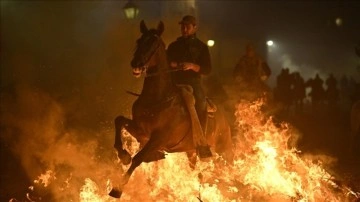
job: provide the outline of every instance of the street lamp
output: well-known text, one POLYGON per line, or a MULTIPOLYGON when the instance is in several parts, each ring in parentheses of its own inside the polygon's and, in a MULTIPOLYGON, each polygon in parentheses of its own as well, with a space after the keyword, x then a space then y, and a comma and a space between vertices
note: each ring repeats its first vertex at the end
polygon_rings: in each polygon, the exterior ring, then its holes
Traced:
POLYGON ((214 46, 215 42, 214 40, 208 40, 207 43, 208 46, 210 47, 214 46))
POLYGON ((267 43, 267 46, 273 46, 274 44, 275 43, 271 40, 269 40, 265 43, 267 43))
POLYGON ((337 17, 335 20, 335 24, 338 26, 341 26, 343 23, 343 21, 341 17, 337 17))
POLYGON ((123 8, 124 13, 126 18, 129 19, 134 19, 138 16, 139 12, 139 10, 137 6, 131 1, 133 0, 129 0, 125 5, 123 8))

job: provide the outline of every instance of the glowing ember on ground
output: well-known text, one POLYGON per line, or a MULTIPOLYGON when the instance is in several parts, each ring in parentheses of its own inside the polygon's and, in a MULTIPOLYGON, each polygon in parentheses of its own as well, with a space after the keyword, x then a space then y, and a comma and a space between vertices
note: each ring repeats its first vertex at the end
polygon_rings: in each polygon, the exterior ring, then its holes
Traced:
MULTIPOLYGON (((236 112, 238 132, 235 142, 235 158, 233 162, 227 162, 217 156, 210 162, 198 162, 195 169, 191 169, 187 158, 184 153, 167 154, 166 159, 151 163, 144 163, 136 169, 129 182, 124 188, 121 201, 349 201, 359 198, 359 194, 352 191, 348 188, 336 184, 333 177, 324 169, 321 161, 304 155, 291 146, 290 141, 294 139, 294 132, 290 126, 284 123, 276 124, 271 117, 265 117, 261 111, 262 101, 253 103, 239 102, 236 112)), ((111 184, 108 180, 111 174, 104 175, 103 182, 95 183, 90 176, 84 180, 85 184, 79 189, 78 201, 116 201, 107 195, 111 184)), ((135 147, 139 145, 133 141, 124 130, 124 144, 132 153, 136 152, 135 147)), ((128 168, 124 166, 119 168, 118 175, 128 168)), ((41 182, 46 184, 46 179, 42 174, 41 182)), ((52 176, 52 172, 47 172, 47 176, 52 176)), ((71 187, 71 179, 69 182, 71 187)))

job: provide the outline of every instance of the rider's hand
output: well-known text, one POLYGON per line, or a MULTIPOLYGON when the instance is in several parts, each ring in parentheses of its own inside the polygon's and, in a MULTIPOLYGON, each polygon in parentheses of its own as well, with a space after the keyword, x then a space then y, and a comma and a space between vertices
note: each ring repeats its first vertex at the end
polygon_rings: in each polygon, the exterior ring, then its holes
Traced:
POLYGON ((196 72, 199 72, 200 70, 200 66, 196 64, 192 63, 185 62, 184 64, 183 62, 183 69, 186 70, 192 70, 196 72))

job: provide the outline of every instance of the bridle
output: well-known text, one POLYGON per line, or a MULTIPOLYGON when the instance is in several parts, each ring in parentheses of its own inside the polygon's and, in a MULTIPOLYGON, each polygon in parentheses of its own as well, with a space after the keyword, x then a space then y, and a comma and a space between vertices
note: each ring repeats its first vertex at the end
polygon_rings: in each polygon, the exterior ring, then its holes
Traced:
POLYGON ((150 67, 149 63, 153 56, 156 54, 160 47, 163 43, 161 39, 157 34, 153 34, 152 36, 156 37, 157 45, 153 49, 151 53, 148 57, 145 57, 146 62, 143 63, 145 64, 139 67, 135 67, 142 73, 144 72, 145 73, 145 77, 151 77, 159 75, 161 73, 169 73, 178 71, 182 71, 183 69, 183 67, 174 68, 160 71, 149 73, 148 72, 149 67, 150 67))
MULTIPOLYGON (((142 66, 134 68, 132 69, 139 69, 141 73, 144 72, 145 72, 147 76, 147 72, 150 66, 149 63, 155 54, 156 54, 160 47, 163 43, 160 38, 161 37, 156 34, 153 34, 152 36, 157 38, 156 43, 157 43, 155 47, 154 48, 152 44, 151 52, 148 56, 144 57, 142 57, 140 58, 146 60, 144 61, 142 66)), ((149 39, 144 39, 147 40, 149 39)))

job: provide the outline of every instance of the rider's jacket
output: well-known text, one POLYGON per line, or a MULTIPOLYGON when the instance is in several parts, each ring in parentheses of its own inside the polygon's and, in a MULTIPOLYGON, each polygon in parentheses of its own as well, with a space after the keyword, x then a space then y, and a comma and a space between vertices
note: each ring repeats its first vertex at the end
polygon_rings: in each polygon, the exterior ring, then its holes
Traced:
POLYGON ((205 75, 209 74, 211 70, 211 66, 210 55, 209 50, 206 44, 197 38, 195 35, 185 38, 186 37, 180 37, 175 41, 168 46, 167 52, 167 56, 169 61, 178 62, 181 66, 181 63, 188 62, 194 63, 200 66, 200 72, 195 72, 191 70, 183 71, 177 71, 172 74, 175 83, 180 84, 187 84, 194 81, 199 80, 200 82, 201 75, 205 75))
POLYGON ((250 57, 246 55, 242 56, 237 64, 234 69, 233 75, 235 79, 241 79, 242 81, 249 82, 257 82, 262 80, 261 77, 265 75, 266 78, 270 76, 271 72, 269 68, 265 62, 263 61, 261 57, 256 55, 252 57, 250 57))

